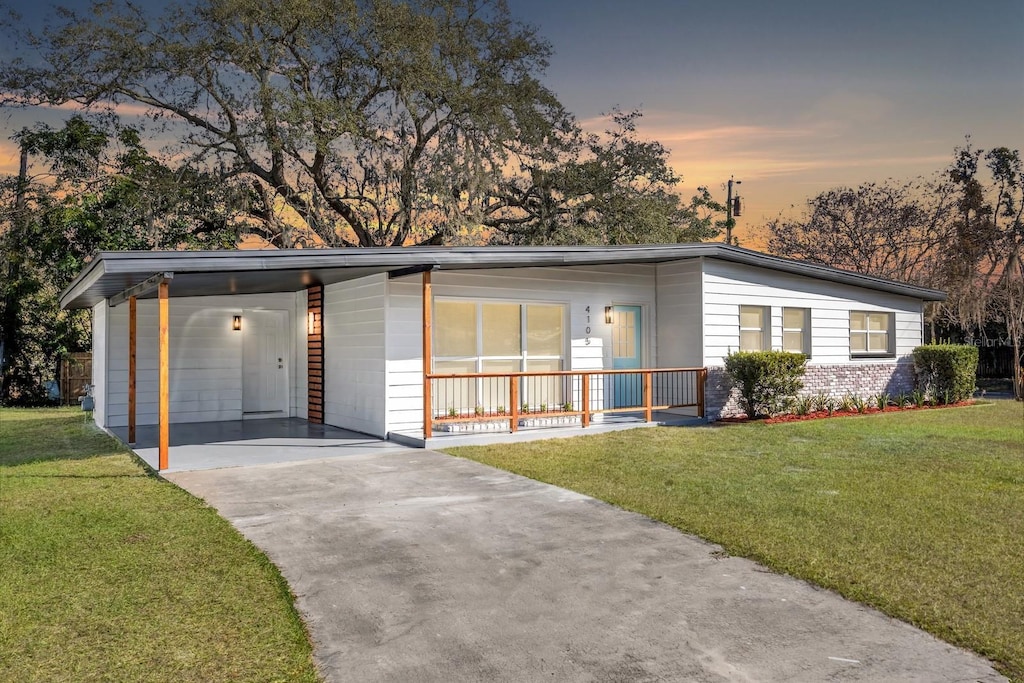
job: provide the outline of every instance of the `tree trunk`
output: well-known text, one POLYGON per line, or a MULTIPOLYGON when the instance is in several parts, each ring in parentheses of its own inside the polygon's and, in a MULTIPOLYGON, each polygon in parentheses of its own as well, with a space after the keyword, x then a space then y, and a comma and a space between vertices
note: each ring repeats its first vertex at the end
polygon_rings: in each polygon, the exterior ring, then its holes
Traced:
MULTIPOLYGON (((21 305, 19 293, 20 287, 20 254, 16 253, 13 243, 4 255, 7 285, 4 289, 4 298, 0 323, 0 340, 4 355, 0 360, 0 404, 7 403, 10 399, 11 378, 11 361, 20 353, 20 313, 21 305)), ((15 238, 20 239, 23 234, 27 221, 28 151, 23 145, 20 154, 19 173, 17 183, 14 214, 11 229, 15 238)))

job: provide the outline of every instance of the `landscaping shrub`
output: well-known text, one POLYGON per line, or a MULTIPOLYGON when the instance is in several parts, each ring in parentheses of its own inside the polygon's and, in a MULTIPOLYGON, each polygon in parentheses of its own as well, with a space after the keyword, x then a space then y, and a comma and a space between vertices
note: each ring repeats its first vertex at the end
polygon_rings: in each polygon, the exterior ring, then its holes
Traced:
POLYGON ((749 418, 768 417, 786 411, 795 399, 797 393, 803 386, 801 379, 805 372, 806 355, 780 351, 758 351, 754 352, 734 352, 725 357, 725 370, 734 385, 740 392, 740 405, 749 418))
POLYGON ((978 361, 978 348, 972 345, 937 344, 916 347, 913 352, 917 390, 926 397, 934 402, 952 403, 970 398, 974 392, 978 361))

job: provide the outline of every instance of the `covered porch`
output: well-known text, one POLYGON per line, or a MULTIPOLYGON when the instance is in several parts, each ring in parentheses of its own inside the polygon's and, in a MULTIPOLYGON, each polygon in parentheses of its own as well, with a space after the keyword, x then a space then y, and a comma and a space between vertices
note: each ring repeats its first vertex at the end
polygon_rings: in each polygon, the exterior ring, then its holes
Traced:
POLYGON ((104 379, 96 398, 97 423, 118 434, 159 470, 188 469, 210 460, 202 450, 215 443, 218 459, 243 446, 283 448, 310 446, 287 439, 327 441, 311 446, 325 451, 376 437, 424 447, 465 441, 541 438, 658 424, 694 424, 702 422, 706 371, 702 366, 694 295, 703 246, 676 245, 640 248, 298 250, 274 252, 108 252, 99 255, 62 296, 63 306, 94 308, 94 340, 106 331, 97 375, 104 379), (248 406, 247 378, 263 355, 266 379, 281 376, 283 407, 276 410, 248 406), (435 348, 435 314, 442 309, 449 315, 473 306, 480 348, 462 349, 464 326, 449 327, 435 348), (269 313, 279 313, 280 343, 249 358, 244 341, 269 313), (260 432, 290 418, 305 418, 304 426, 260 432), (496 320, 522 326, 512 337, 490 325, 496 320), (349 428, 333 432, 324 423, 349 428))

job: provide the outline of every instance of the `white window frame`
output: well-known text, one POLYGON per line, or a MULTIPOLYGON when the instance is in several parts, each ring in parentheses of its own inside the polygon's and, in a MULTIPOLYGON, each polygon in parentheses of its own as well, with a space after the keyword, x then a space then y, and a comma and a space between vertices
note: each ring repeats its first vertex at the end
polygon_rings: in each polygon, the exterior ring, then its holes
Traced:
POLYGON ((797 332, 801 333, 801 350, 792 352, 801 353, 810 358, 811 354, 811 308, 786 306, 782 308, 782 351, 791 351, 785 347, 785 334, 788 332, 797 332), (787 311, 797 311, 801 312, 802 318, 802 328, 790 328, 785 325, 787 311))
POLYGON ((738 347, 740 351, 763 351, 771 349, 771 309, 769 306, 747 305, 739 305, 738 309, 739 315, 739 342, 738 347), (762 328, 758 328, 742 327, 743 311, 745 308, 756 309, 761 309, 762 328), (747 349, 743 348, 743 332, 749 332, 751 331, 757 331, 761 333, 761 341, 760 348, 756 349, 747 349))
MULTIPOLYGON (((567 347, 568 342, 566 313, 568 305, 564 302, 509 300, 501 299, 483 299, 464 297, 435 297, 435 305, 438 300, 446 302, 471 303, 475 305, 477 354, 473 356, 439 356, 432 351, 432 367, 438 362, 453 362, 475 360, 475 372, 482 373, 484 363, 490 361, 519 361, 519 371, 529 371, 529 361, 556 360, 560 362, 560 369, 564 369, 568 358, 567 347), (518 305, 520 309, 520 338, 521 350, 519 355, 503 355, 487 356, 483 355, 483 321, 482 308, 483 304, 497 304, 518 305), (540 306, 553 306, 560 307, 562 312, 562 348, 560 355, 529 355, 527 339, 527 309, 529 305, 540 306)), ((432 334, 436 326, 436 322, 432 327, 432 334)), ((431 317, 436 321, 436 314, 431 317)), ((435 348, 432 342, 431 349, 435 348)))
POLYGON ((870 358, 895 358, 895 313, 891 311, 850 310, 848 319, 850 355, 851 359, 870 358), (879 335, 884 333, 886 337, 886 351, 871 351, 870 335, 879 335), (885 333, 870 330, 870 319, 874 316, 884 316, 888 319, 885 333), (855 314, 865 315, 865 330, 853 330, 852 318, 855 314), (864 345, 865 351, 853 351, 853 338, 855 334, 864 336, 864 345))

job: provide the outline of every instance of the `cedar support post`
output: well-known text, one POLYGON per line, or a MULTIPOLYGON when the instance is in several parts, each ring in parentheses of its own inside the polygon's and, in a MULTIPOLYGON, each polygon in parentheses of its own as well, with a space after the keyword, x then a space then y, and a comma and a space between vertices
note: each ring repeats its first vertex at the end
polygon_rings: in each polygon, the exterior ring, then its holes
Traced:
POLYGON ((323 300, 324 294, 324 285, 311 285, 307 289, 307 422, 314 424, 324 424, 324 399, 325 395, 324 374, 323 300))
POLYGON ((158 390, 159 436, 159 470, 165 470, 168 466, 169 428, 169 283, 164 279, 159 285, 159 373, 158 390))
POLYGON ((518 430, 519 408, 519 376, 513 376, 509 378, 510 402, 509 406, 510 410, 510 431, 514 433, 518 430))
POLYGON ((129 300, 129 365, 128 388, 128 445, 136 445, 136 419, 137 397, 136 391, 137 369, 137 299, 134 295, 129 300))
POLYGON ((432 371, 432 348, 431 344, 432 332, 431 312, 432 306, 432 296, 431 273, 428 269, 422 273, 422 342, 423 376, 423 404, 424 438, 428 439, 432 437, 432 391, 430 375, 432 371))
POLYGON ((647 371, 642 374, 643 380, 644 410, 645 416, 645 421, 649 423, 653 421, 653 372, 647 371))
POLYGON ((707 368, 701 368, 697 374, 697 401, 698 417, 702 418, 705 417, 705 387, 707 379, 707 368))
POLYGON ((582 375, 582 385, 581 389, 582 393, 581 404, 581 408, 583 412, 582 417, 582 427, 586 428, 590 426, 590 411, 591 407, 590 396, 590 376, 587 372, 582 375))

